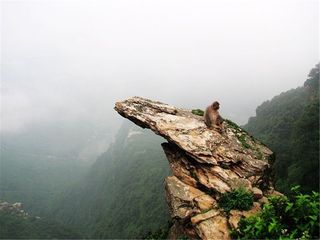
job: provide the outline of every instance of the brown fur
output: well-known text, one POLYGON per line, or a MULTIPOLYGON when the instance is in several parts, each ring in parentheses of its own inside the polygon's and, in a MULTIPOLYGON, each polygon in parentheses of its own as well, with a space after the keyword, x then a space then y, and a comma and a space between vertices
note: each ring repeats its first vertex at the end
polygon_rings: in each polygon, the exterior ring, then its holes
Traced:
POLYGON ((221 131, 222 129, 223 118, 220 116, 219 111, 218 111, 220 107, 219 106, 220 104, 216 101, 207 107, 204 116, 204 120, 207 127, 211 129, 216 129, 221 131))

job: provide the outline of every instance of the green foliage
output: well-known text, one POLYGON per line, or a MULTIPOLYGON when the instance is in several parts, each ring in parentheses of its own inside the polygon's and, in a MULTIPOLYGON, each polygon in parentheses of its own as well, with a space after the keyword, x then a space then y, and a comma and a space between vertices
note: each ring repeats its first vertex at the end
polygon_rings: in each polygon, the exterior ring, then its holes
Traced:
POLYGON ((148 232, 146 236, 141 239, 148 239, 152 240, 161 239, 166 239, 168 234, 168 231, 165 229, 159 229, 159 230, 152 232, 148 232))
POLYGON ((239 188, 230 192, 224 193, 219 200, 219 207, 223 208, 226 212, 230 212, 232 209, 245 210, 250 210, 253 204, 253 194, 245 189, 243 188, 239 188))
POLYGON ((252 117, 244 127, 248 132, 261 140, 274 151, 277 157, 274 166, 276 188, 283 192, 287 192, 290 187, 296 185, 301 185, 302 192, 319 191, 319 148, 320 144, 319 139, 319 64, 309 73, 309 78, 305 81, 304 86, 282 93, 271 100, 263 103, 256 110, 256 117, 252 117))
POLYGON ((178 236, 177 239, 178 240, 189 240, 189 237, 188 237, 184 235, 180 235, 182 236, 178 236))
POLYGON ((196 115, 203 116, 204 115, 204 111, 200 109, 193 109, 191 112, 196 115))
POLYGON ((149 231, 142 239, 148 239, 152 240, 161 239, 167 239, 167 237, 169 233, 170 229, 172 225, 172 221, 168 221, 166 225, 163 227, 157 230, 153 231, 149 231))
POLYGON ((319 239, 319 209, 320 205, 318 192, 313 192, 309 195, 305 194, 301 194, 298 187, 296 187, 292 189, 294 193, 288 197, 282 196, 273 196, 269 198, 269 203, 264 205, 263 209, 259 214, 246 218, 240 220, 238 229, 231 233, 232 237, 236 239, 319 239))
POLYGON ((80 239, 81 235, 74 229, 68 228, 56 222, 32 217, 22 217, 8 212, 0 211, 0 239, 80 239))
POLYGON ((223 120, 228 124, 228 126, 236 130, 237 131, 241 131, 242 130, 237 124, 232 121, 228 119, 223 120))
MULTIPOLYGON (((80 152, 84 150, 88 144, 88 139, 94 128, 99 133, 98 127, 82 121, 78 120, 71 123, 61 122, 37 123, 33 125, 28 125, 20 131, 14 132, 0 132, 1 145, 0 148, 1 176, 0 185, 1 198, 11 202, 22 202, 26 210, 31 214, 39 216, 45 216, 51 201, 56 196, 62 191, 80 180, 82 176, 89 167, 84 164, 82 164, 78 158, 80 152)), ((108 142, 108 133, 100 133, 108 142)))
POLYGON ((86 177, 78 184, 61 195, 51 210, 51 215, 58 219, 63 219, 64 223, 70 223, 75 226, 85 229, 90 238, 116 238, 118 239, 139 238, 149 231, 154 231, 164 224, 170 219, 164 193, 163 182, 164 178, 170 174, 169 166, 164 153, 160 145, 164 140, 150 132, 150 130, 142 130, 127 121, 120 129, 114 142, 107 152, 101 155, 94 164, 86 177))
POLYGON ((242 134, 242 135, 239 136, 237 135, 238 140, 241 142, 242 146, 246 148, 250 148, 251 146, 247 143, 246 138, 246 136, 242 134))
POLYGON ((320 63, 318 63, 310 72, 308 76, 308 78, 304 84, 304 86, 308 87, 310 90, 315 91, 319 91, 319 79, 320 63))

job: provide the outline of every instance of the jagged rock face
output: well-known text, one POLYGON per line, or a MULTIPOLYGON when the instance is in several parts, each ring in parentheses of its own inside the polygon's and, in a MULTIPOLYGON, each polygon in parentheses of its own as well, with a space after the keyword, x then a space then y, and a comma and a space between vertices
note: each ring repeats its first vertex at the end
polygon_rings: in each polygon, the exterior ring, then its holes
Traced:
MULTIPOLYGON (((179 108, 158 102, 138 97, 134 97, 124 101, 115 103, 115 109, 118 113, 144 128, 148 128, 168 140, 168 144, 163 142, 162 146, 165 152, 174 175, 166 179, 165 184, 167 201, 170 208, 172 217, 175 221, 174 229, 183 229, 183 233, 191 238, 198 237, 205 239, 229 239, 229 228, 236 226, 241 216, 247 215, 239 211, 228 216, 218 206, 217 201, 223 193, 229 192, 242 186, 253 193, 256 201, 251 212, 256 210, 262 201, 258 200, 273 191, 270 179, 270 165, 273 154, 268 148, 230 121, 224 121, 222 133, 207 128, 202 117, 194 114, 189 110, 179 108)), ((171 236, 178 235, 171 232, 171 236)))

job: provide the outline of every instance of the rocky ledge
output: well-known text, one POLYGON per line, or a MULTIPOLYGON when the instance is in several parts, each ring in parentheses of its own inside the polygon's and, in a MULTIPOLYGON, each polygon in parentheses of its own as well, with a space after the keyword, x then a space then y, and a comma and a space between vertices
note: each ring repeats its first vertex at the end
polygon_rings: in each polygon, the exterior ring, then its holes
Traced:
POLYGON ((185 234, 188 238, 215 239, 230 239, 229 233, 232 228, 236 228, 241 217, 250 215, 258 212, 263 204, 267 201, 266 196, 278 193, 272 188, 271 175, 271 165, 273 161, 273 154, 271 150, 250 135, 234 123, 228 120, 224 120, 222 133, 207 128, 204 122, 203 117, 193 114, 191 110, 177 108, 173 106, 139 97, 134 97, 115 104, 115 110, 124 117, 129 119, 141 127, 150 129, 157 134, 165 138, 168 142, 161 144, 167 157, 174 176, 167 177, 165 181, 166 197, 174 224, 171 229, 168 238, 173 239, 185 234), (219 207, 218 203, 222 194, 232 191, 241 187, 253 193, 254 201, 253 208, 247 211, 232 210, 228 213, 219 207))

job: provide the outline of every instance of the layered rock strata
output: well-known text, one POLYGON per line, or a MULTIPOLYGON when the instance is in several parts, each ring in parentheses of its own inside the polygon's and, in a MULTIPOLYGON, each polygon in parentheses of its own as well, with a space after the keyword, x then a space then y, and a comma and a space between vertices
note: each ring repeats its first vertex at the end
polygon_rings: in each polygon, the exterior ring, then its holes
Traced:
POLYGON ((237 227, 241 217, 248 216, 257 212, 266 201, 266 196, 274 192, 271 181, 271 166, 273 159, 273 154, 271 150, 248 134, 231 121, 224 120, 222 133, 207 128, 202 117, 194 114, 189 110, 175 107, 167 104, 138 97, 134 97, 115 104, 115 110, 124 117, 129 119, 141 127, 150 129, 157 134, 165 138, 168 142, 162 144, 174 176, 167 177, 165 181, 166 197, 174 224, 167 238, 176 238, 184 234, 190 238, 213 239, 230 239, 229 230, 237 227), (253 193, 255 201, 251 210, 247 211, 232 210, 228 215, 217 204, 221 195, 240 187, 245 188, 253 193))

